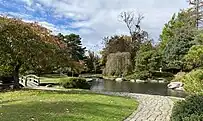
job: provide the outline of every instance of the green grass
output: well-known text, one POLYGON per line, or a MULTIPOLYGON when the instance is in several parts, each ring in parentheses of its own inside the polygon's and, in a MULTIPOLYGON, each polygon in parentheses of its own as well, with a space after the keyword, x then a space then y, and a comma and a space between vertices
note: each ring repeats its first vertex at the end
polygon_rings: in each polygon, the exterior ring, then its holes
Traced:
POLYGON ((40 83, 60 83, 60 80, 63 79, 67 79, 71 77, 65 76, 58 76, 56 77, 40 77, 40 83))
POLYGON ((0 93, 0 121, 121 121, 128 116, 137 108, 138 104, 135 100, 127 98, 94 94, 89 92, 75 91, 66 92, 40 91, 16 91, 14 92, 10 92, 0 93))

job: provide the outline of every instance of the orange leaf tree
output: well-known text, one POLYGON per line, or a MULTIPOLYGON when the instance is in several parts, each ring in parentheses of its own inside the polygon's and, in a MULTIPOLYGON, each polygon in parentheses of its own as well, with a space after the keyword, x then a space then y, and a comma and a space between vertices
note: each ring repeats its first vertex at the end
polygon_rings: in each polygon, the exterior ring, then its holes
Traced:
POLYGON ((63 48, 65 48, 65 45, 56 37, 52 35, 51 36, 51 31, 41 26, 36 23, 27 23, 19 19, 4 17, 0 16, 0 21, 0 65, 5 65, 11 67, 11 75, 13 76, 14 80, 14 86, 15 88, 19 88, 19 74, 22 67, 25 69, 29 69, 38 70, 49 67, 57 68, 58 65, 66 63, 68 60, 66 51, 63 51, 63 48))

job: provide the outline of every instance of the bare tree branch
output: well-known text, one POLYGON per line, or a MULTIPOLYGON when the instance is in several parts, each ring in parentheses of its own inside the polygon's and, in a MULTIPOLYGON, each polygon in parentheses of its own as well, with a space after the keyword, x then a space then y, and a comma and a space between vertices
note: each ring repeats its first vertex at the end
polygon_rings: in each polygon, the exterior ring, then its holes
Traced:
POLYGON ((127 12, 125 11, 126 12, 121 12, 120 16, 119 17, 121 21, 125 23, 127 27, 132 38, 132 41, 137 38, 134 36, 139 36, 137 35, 141 32, 141 28, 140 26, 141 22, 144 18, 145 17, 141 14, 138 14, 137 17, 134 11, 127 12))

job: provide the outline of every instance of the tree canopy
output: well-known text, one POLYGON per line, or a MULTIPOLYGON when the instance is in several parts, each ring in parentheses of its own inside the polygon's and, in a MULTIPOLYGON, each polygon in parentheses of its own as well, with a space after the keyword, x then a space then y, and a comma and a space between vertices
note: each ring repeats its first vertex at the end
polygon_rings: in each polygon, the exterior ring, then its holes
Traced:
POLYGON ((189 51, 184 57, 185 66, 187 67, 184 67, 188 70, 191 70, 196 68, 203 67, 203 45, 195 45, 191 47, 189 51))
POLYGON ((15 87, 18 88, 19 86, 19 77, 20 69, 24 68, 29 69, 36 69, 45 68, 56 63, 61 59, 57 59, 59 60, 52 58, 55 56, 59 56, 59 51, 61 51, 65 46, 63 42, 59 41, 56 37, 51 34, 51 31, 41 26, 36 23, 27 23, 19 19, 10 18, 4 17, 0 17, 0 54, 1 52, 0 61, 0 65, 3 66, 7 66, 4 68, 10 68, 10 73, 13 75, 15 83, 15 87))
POLYGON ((188 52, 190 48, 194 43, 194 38, 196 34, 196 29, 195 18, 192 17, 193 11, 189 10, 179 12, 177 16, 174 14, 171 20, 167 23, 163 29, 161 36, 161 41, 159 46, 159 50, 162 54, 163 58, 163 64, 162 66, 166 69, 175 69, 182 70, 183 68, 183 62, 182 60, 184 56, 188 52))

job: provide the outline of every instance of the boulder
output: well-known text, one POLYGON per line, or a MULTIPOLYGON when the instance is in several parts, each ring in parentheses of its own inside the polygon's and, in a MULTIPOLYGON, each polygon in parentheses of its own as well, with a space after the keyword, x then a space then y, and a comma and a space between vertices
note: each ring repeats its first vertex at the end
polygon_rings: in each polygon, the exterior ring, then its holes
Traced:
POLYGON ((172 82, 166 86, 170 89, 174 89, 174 90, 179 88, 182 87, 183 87, 183 83, 181 82, 172 82))
POLYGON ((53 87, 53 85, 52 84, 48 84, 48 85, 45 86, 47 87, 53 87))
POLYGON ((116 78, 115 81, 120 82, 124 81, 123 80, 123 78, 116 78))
POLYGON ((133 79, 131 79, 130 82, 134 83, 137 82, 133 79))
POLYGON ((183 87, 178 87, 180 88, 175 88, 176 91, 185 91, 183 87))
POLYGON ((143 80, 137 79, 136 82, 139 83, 143 83, 147 81, 143 80))
POLYGON ((150 80, 150 83, 158 83, 158 80, 150 80))
POLYGON ((91 82, 95 79, 88 78, 86 80, 87 82, 91 82))

